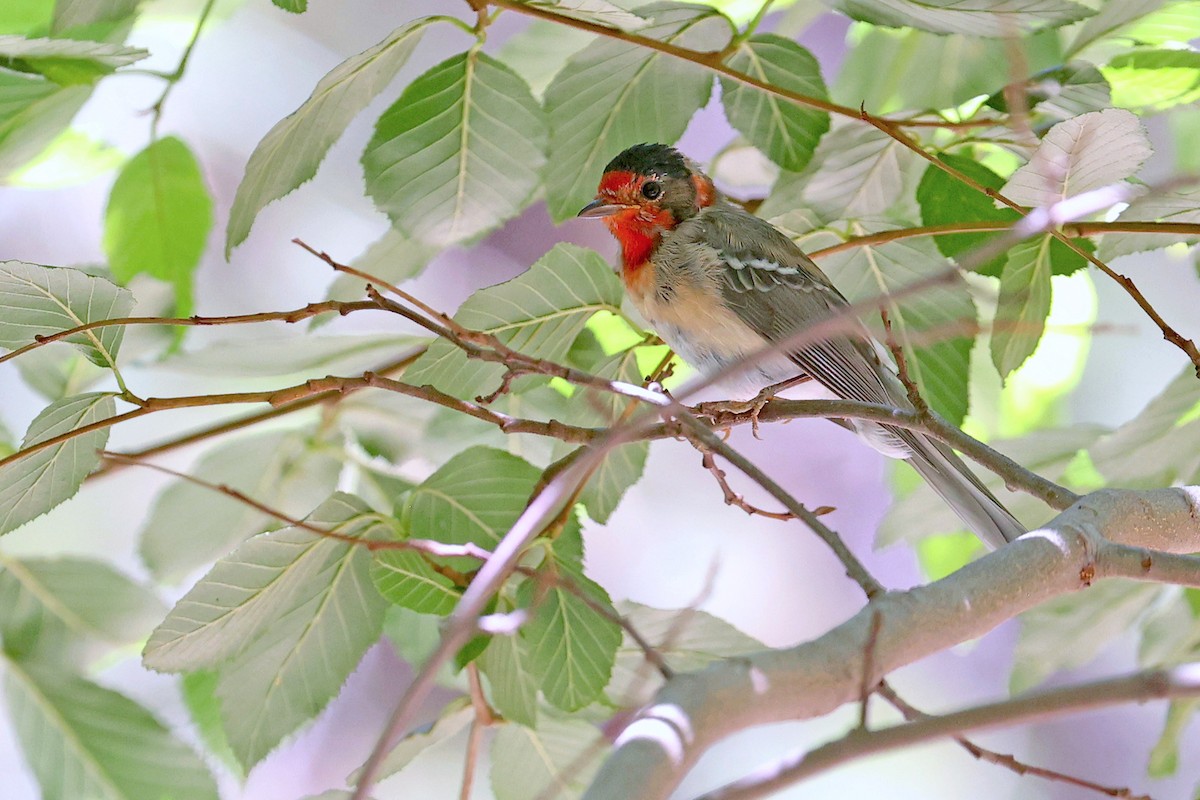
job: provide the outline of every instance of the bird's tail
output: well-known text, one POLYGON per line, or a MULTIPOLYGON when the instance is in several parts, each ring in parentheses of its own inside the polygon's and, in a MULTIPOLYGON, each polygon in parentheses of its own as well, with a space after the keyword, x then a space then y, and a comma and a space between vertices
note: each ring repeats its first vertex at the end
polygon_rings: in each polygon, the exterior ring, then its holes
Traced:
POLYGON ((908 461, 924 479, 972 530, 986 543, 995 548, 1015 539, 1027 531, 965 465, 950 447, 939 441, 912 431, 897 431, 913 453, 908 461))

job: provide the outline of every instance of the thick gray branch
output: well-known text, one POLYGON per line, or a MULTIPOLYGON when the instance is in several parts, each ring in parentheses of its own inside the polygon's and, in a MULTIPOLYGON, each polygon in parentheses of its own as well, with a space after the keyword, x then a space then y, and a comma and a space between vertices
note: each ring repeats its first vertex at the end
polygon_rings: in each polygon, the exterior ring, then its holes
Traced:
POLYGON ((872 685, 891 671, 952 646, 980 636, 1019 613, 1060 594, 1081 589, 1100 577, 1123 577, 1200 586, 1200 559, 1177 555, 1200 551, 1200 487, 1154 490, 1102 490, 1080 499, 1051 522, 939 581, 902 592, 890 592, 873 601, 852 618, 817 639, 787 650, 769 651, 716 663, 704 671, 674 676, 618 738, 616 747, 597 775, 583 800, 664 800, 705 750, 726 736, 756 725, 818 717, 859 698, 862 685, 872 685), (875 614, 880 621, 866 682, 863 653, 875 614))

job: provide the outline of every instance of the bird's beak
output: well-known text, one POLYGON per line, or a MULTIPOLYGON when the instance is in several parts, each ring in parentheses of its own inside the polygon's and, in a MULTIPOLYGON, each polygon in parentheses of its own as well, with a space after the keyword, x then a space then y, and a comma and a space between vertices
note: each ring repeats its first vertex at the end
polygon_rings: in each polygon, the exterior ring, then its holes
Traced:
POLYGON ((617 213, 626 207, 618 204, 607 203, 603 200, 598 198, 585 206, 578 212, 577 217, 590 218, 606 217, 617 213))

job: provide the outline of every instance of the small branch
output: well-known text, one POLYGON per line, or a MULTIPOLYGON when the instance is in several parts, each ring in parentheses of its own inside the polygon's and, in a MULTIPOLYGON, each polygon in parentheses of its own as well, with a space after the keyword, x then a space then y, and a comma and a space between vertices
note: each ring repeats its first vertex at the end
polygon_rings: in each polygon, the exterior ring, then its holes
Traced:
POLYGON ((896 363, 898 376, 905 388, 910 403, 918 415, 923 418, 928 415, 930 409, 921 395, 918 387, 908 371, 906 358, 903 349, 894 336, 890 317, 886 308, 881 307, 879 311, 885 332, 886 344, 896 363))
POLYGON ((466 672, 468 678, 470 699, 476 715, 471 724, 467 748, 464 760, 464 768, 459 800, 469 800, 473 786, 476 767, 481 749, 483 734, 487 727, 495 723, 495 716, 484 695, 476 663, 467 664, 466 672))
POLYGON ((868 730, 868 723, 869 701, 875 687, 870 681, 871 676, 875 674, 875 652, 882 623, 882 618, 877 610, 873 610, 867 639, 863 651, 862 681, 860 691, 860 711, 859 730, 864 731, 868 730))
POLYGON ((175 86, 183 76, 193 51, 199 39, 203 29, 215 5, 215 0, 207 0, 199 16, 193 35, 183 51, 181 58, 174 72, 160 76, 167 82, 162 93, 150 110, 152 114, 151 129, 151 141, 158 139, 158 125, 167 99, 175 86))

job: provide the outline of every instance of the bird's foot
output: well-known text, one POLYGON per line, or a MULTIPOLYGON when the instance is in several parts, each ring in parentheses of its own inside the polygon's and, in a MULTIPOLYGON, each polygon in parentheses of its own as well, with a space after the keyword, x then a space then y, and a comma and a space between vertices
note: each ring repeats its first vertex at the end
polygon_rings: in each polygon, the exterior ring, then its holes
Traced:
POLYGON ((731 417, 744 417, 748 412, 751 423, 753 436, 761 441, 760 430, 760 413, 779 392, 810 380, 807 375, 800 375, 764 388, 753 398, 743 401, 733 400, 698 403, 694 408, 696 414, 712 419, 717 425, 724 421, 732 422, 731 417))

